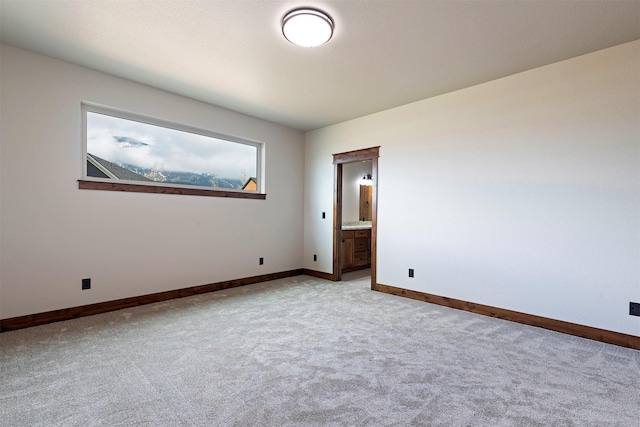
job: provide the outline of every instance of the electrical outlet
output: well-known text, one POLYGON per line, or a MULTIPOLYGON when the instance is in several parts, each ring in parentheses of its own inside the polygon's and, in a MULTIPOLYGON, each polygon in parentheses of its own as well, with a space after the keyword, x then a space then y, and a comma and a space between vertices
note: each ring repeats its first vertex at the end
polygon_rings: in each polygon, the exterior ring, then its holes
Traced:
POLYGON ((313 261, 317 261, 317 254, 314 254, 313 259, 313 261))
POLYGON ((326 217, 326 213, 324 212, 322 212, 322 219, 325 219, 326 217))
POLYGON ((408 274, 410 278, 413 278, 414 276, 414 269, 409 269, 409 270, 408 274))
POLYGON ((264 259, 265 258, 261 257, 259 259, 259 265, 263 265, 264 263, 264 259))
POLYGON ((84 278, 86 279, 82 279, 82 290, 87 290, 91 289, 91 279, 89 278, 84 278))
POLYGON ((640 303, 629 302, 629 314, 635 316, 640 316, 640 303))

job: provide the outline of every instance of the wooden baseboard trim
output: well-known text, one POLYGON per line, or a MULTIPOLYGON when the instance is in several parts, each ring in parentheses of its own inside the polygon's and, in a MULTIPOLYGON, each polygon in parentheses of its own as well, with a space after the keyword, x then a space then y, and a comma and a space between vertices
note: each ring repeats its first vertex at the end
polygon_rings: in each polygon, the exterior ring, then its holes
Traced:
POLYGON ((56 322, 94 315, 127 308, 206 293, 278 279, 304 274, 302 269, 293 270, 250 277, 174 290, 92 304, 11 318, 0 320, 0 332, 10 331, 56 322))
POLYGON ((321 272, 304 268, 306 269, 302 269, 302 274, 327 280, 334 281, 335 281, 335 278, 333 274, 321 272))
POLYGON ((483 315, 546 329, 624 347, 640 350, 640 337, 596 328, 529 314, 474 303, 411 290, 404 289, 382 284, 377 284, 372 287, 372 290, 426 302, 483 315))

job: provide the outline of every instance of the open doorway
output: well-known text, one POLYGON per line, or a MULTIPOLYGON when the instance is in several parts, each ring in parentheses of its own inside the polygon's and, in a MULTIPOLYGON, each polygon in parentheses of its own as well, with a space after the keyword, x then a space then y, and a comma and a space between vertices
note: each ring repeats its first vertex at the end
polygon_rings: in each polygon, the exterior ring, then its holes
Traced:
MULTIPOLYGON (((364 189, 358 205, 367 205, 358 210, 358 219, 370 217, 371 224, 369 241, 370 245, 371 287, 376 286, 377 242, 377 191, 379 146, 366 149, 334 154, 334 198, 333 227, 333 280, 339 281, 342 277, 343 256, 353 256, 352 252, 346 253, 349 249, 348 242, 343 242, 343 234, 350 236, 351 230, 343 230, 343 205, 344 165, 370 161, 370 190, 364 189)), ((362 235, 361 242, 365 235, 364 231, 360 231, 362 235)))

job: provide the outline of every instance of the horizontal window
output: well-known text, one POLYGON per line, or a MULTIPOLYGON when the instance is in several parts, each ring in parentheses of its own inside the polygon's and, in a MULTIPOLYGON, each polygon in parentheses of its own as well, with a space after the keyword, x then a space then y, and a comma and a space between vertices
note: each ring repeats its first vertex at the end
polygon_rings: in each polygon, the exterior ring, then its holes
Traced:
POLYGON ((79 188, 145 192, 205 195, 233 197, 264 198, 260 176, 263 144, 232 137, 228 137, 184 126, 102 108, 83 105, 84 134, 85 138, 84 179, 79 188), (262 197, 250 197, 251 194, 262 197))

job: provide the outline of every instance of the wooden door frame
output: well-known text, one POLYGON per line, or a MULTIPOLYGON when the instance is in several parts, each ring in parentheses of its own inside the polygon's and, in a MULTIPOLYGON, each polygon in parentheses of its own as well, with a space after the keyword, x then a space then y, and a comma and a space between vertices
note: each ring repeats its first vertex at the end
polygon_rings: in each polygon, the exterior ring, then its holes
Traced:
POLYGON ((372 211, 371 246, 371 288, 375 287, 377 275, 377 205, 378 171, 379 146, 365 149, 333 154, 334 174, 334 198, 333 221, 333 270, 332 279, 335 281, 340 281, 342 276, 340 267, 341 263, 341 245, 340 245, 342 233, 342 214, 343 164, 371 160, 372 164, 372 198, 371 207, 372 211))

